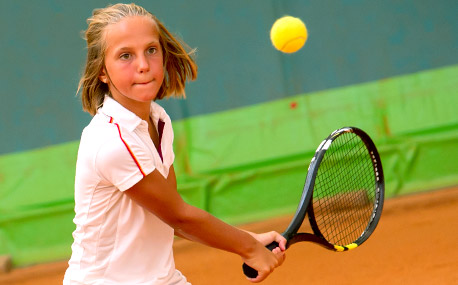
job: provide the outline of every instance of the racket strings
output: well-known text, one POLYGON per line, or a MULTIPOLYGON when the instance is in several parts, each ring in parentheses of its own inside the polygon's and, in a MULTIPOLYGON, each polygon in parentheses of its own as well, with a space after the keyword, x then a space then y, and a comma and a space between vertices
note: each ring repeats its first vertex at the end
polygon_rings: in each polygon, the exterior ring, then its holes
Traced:
MULTIPOLYGON (((334 213, 335 218, 339 223, 335 224, 338 226, 337 231, 332 231, 331 234, 340 232, 344 236, 349 236, 353 233, 354 225, 359 223, 359 220, 361 220, 361 216, 360 213, 353 211, 337 211, 342 209, 342 205, 347 206, 344 208, 349 208, 352 202, 352 199, 355 199, 355 195, 352 195, 350 191, 350 193, 341 194, 338 198, 343 199, 337 203, 333 201, 335 203, 328 203, 328 205, 331 205, 332 211, 328 211, 331 213, 334 213)), ((356 196, 356 200, 360 200, 364 197, 364 193, 360 193, 358 192, 356 196)), ((359 179, 361 176, 357 172, 350 175, 356 178, 354 179, 359 179)), ((348 185, 344 185, 344 189, 349 189, 348 185)), ((352 153, 350 152, 345 152, 345 156, 352 153)), ((357 206, 362 201, 356 201, 357 206)), ((357 211, 361 209, 361 207, 356 207, 357 211)), ((342 165, 338 165, 338 169, 342 167, 342 165)), ((336 243, 342 240, 335 240, 336 243)), ((335 189, 335 187, 331 187, 331 190, 335 189)), ((351 188, 357 189, 354 187, 350 187, 351 188)), ((347 179, 346 182, 350 182, 347 179)), ((360 185, 360 182, 356 183, 360 185)), ((335 195, 332 192, 331 195, 335 195)), ((336 196, 333 197, 336 199, 336 196)), ((355 168, 352 169, 355 170, 355 168)), ((354 239, 354 237, 351 238, 354 239)))
MULTIPOLYGON (((343 199, 341 203, 347 204, 346 211, 337 212, 336 220, 338 221, 338 231, 334 231, 334 233, 342 233, 341 237, 347 237, 354 241, 358 236, 356 235, 363 231, 357 232, 358 226, 361 222, 361 220, 366 220, 366 218, 361 211, 365 208, 360 206, 367 204, 367 196, 365 192, 361 192, 361 190, 356 190, 358 191, 346 193, 345 195, 341 195, 343 199), (354 210, 349 212, 350 205, 355 205, 354 210)), ((356 187, 351 185, 362 185, 360 179, 365 177, 360 174, 362 169, 358 168, 351 168, 353 173, 349 173, 349 175, 354 177, 356 181, 345 180, 344 189, 358 189, 361 187, 356 187), (347 183, 352 182, 354 183, 347 183)), ((360 152, 365 149, 361 146, 358 148, 353 148, 345 152, 345 156, 350 155, 357 159, 356 163, 361 159, 360 152)), ((336 239, 335 243, 342 243, 342 239, 336 239)), ((344 147, 348 147, 347 143, 344 147)))
POLYGON ((365 145, 358 136, 352 133, 344 133, 338 137, 332 142, 321 163, 316 177, 313 198, 313 209, 315 218, 318 228, 325 239, 334 244, 344 245, 352 243, 359 238, 367 227, 373 211, 375 198, 375 177, 372 159, 365 145))
MULTIPOLYGON (((343 221, 347 223, 350 221, 355 221, 355 218, 351 217, 354 213, 352 212, 347 212, 339 211, 342 206, 350 205, 349 201, 351 197, 349 194, 339 196, 340 203, 327 203, 323 203, 324 201, 329 202, 332 200, 319 200, 321 201, 320 205, 324 206, 325 213, 333 213, 337 214, 337 220, 343 221)), ((325 192, 325 196, 335 198, 334 192, 335 186, 333 180, 325 179, 324 188, 328 190, 325 192)), ((343 233, 345 235, 349 235, 348 231, 349 227, 341 222, 337 225, 342 228, 338 230, 343 233)), ((329 214, 322 215, 320 220, 324 221, 329 218, 329 214)), ((341 168, 341 163, 334 166, 328 168, 332 168, 336 167, 337 169, 341 168)), ((348 151, 344 151, 344 156, 348 156, 348 151)), ((329 233, 328 236, 329 239, 329 233)))

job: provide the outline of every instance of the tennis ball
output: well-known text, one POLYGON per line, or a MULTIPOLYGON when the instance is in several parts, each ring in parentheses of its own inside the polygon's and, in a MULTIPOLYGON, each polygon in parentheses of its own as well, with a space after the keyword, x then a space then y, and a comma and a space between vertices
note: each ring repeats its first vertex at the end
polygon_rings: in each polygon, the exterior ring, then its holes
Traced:
POLYGON ((299 50, 305 43, 308 37, 307 29, 305 25, 301 20, 301 19, 290 16, 284 16, 284 17, 277 19, 273 25, 270 32, 271 41, 275 48, 285 53, 293 53, 299 50))

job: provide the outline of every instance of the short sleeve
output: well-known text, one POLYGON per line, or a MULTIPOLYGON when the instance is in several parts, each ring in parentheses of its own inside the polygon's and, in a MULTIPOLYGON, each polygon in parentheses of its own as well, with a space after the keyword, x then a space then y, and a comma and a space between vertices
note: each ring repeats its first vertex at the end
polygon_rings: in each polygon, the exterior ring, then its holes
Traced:
POLYGON ((145 148, 141 143, 127 137, 128 138, 118 136, 107 141, 98 151, 95 160, 95 168, 99 176, 122 191, 124 191, 132 187, 148 174, 155 170, 154 158, 145 148))

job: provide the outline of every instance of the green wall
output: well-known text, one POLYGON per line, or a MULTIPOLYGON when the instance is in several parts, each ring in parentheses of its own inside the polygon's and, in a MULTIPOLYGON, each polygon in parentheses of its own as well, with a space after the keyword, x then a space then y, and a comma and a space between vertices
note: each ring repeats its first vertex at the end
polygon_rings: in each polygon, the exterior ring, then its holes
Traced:
MULTIPOLYGON (((455 110, 458 105, 458 65, 335 89, 294 96, 289 98, 213 114, 198 116, 174 122, 175 136, 176 168, 180 193, 188 202, 200 207, 233 224, 266 218, 294 211, 302 190, 308 164, 317 146, 332 130, 344 126, 357 126, 367 131, 373 138, 380 151, 386 177, 387 197, 458 184, 458 171, 456 165, 458 154, 458 117, 455 110)), ((73 211, 73 195, 74 169, 78 145, 77 141, 46 148, 0 156, 0 254, 12 254, 15 265, 21 265, 67 258, 70 254, 73 211)))
POLYGON ((175 123, 177 155, 177 170, 183 196, 220 217, 236 222, 245 221, 255 217, 264 217, 291 211, 300 196, 308 164, 318 144, 333 130, 345 126, 357 126, 367 131, 374 140, 380 151, 385 171, 388 197, 458 184, 458 169, 455 162, 458 157, 458 117, 456 110, 458 103, 458 65, 445 68, 396 77, 347 87, 300 95, 289 98, 215 114, 196 117, 175 123))

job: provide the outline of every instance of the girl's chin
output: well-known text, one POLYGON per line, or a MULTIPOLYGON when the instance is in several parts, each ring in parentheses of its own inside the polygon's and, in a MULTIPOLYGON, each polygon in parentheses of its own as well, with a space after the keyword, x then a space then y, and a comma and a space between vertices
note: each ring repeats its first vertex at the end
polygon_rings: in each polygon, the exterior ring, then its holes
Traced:
POLYGON ((156 93, 152 91, 148 90, 136 90, 132 92, 131 93, 129 97, 132 99, 140 101, 150 101, 155 99, 156 97, 156 93))
MULTIPOLYGON (((127 100, 132 102, 145 103, 150 103, 150 102, 155 100, 156 98, 156 96, 150 95, 146 95, 142 96, 124 96, 123 95, 124 99, 119 98, 119 100, 123 101, 127 100)), ((117 98, 114 99, 117 100, 117 98)))
POLYGON ((145 97, 141 97, 131 98, 131 99, 136 101, 139 102, 144 103, 148 103, 155 100, 155 96, 143 96, 145 97))

